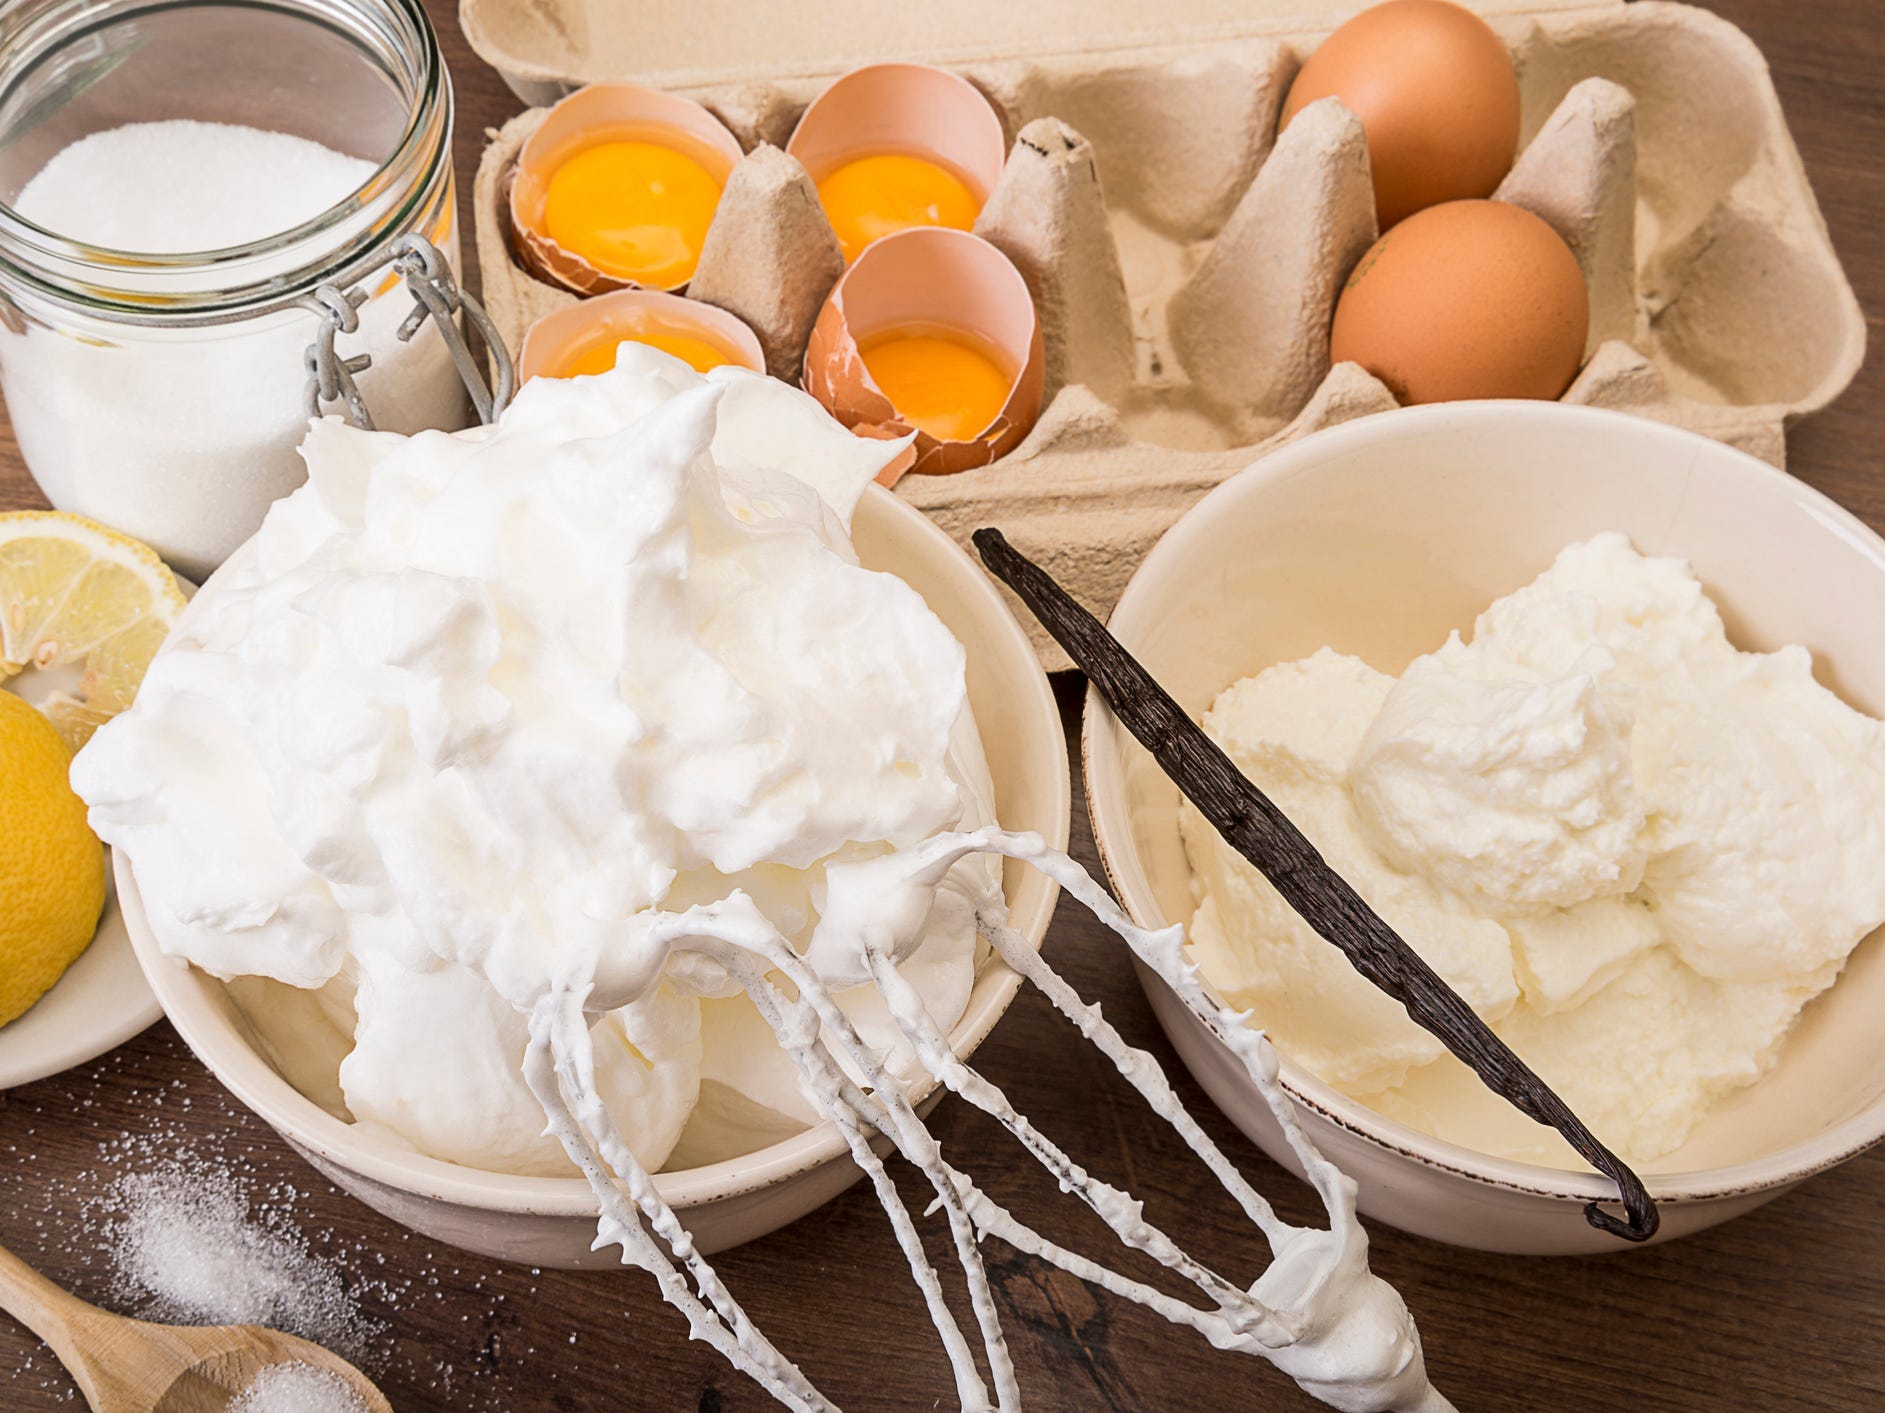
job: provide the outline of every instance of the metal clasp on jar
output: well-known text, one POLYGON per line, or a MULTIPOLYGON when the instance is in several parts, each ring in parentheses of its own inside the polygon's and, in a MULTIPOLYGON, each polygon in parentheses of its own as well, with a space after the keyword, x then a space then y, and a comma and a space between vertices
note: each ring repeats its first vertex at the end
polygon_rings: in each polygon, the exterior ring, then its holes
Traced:
MULTIPOLYGON (((459 287, 446 257, 426 238, 410 233, 395 242, 392 267, 414 297, 414 308, 396 331, 400 343, 410 342, 429 320, 435 323, 482 424, 492 424, 507 406, 515 390, 515 366, 502 338, 477 298, 459 287), (456 320, 462 308, 488 349, 496 373, 495 386, 487 384, 456 320)), ((373 363, 368 353, 341 359, 334 344, 338 335, 354 333, 359 327, 358 310, 369 296, 358 286, 344 292, 332 284, 323 284, 297 302, 321 319, 315 342, 307 347, 305 405, 308 417, 317 419, 333 406, 356 428, 374 431, 376 427, 355 380, 373 363)))

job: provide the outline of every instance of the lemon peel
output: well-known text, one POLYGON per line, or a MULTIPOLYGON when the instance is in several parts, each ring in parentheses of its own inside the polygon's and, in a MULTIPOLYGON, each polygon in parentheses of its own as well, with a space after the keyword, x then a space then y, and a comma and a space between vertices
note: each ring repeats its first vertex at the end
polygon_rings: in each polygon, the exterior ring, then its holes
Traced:
POLYGON ((70 753, 52 722, 12 692, 0 691, 0 1026, 10 1022, 35 1004, 90 944, 106 899, 104 848, 88 826, 86 806, 69 784, 70 753))

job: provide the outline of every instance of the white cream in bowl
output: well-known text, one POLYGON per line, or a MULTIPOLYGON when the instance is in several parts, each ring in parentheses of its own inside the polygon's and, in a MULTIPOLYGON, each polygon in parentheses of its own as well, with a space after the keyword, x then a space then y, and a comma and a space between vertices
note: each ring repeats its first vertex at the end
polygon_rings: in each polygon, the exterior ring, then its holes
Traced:
MULTIPOLYGON (((744 994, 679 974, 651 987, 621 984, 608 971, 639 914, 746 894, 785 938, 808 942, 829 866, 993 821, 992 787, 966 694, 964 649, 912 588, 858 565, 846 529, 858 497, 897 445, 851 438, 797 392, 737 370, 705 378, 631 344, 616 372, 592 379, 531 381, 497 427, 399 439, 316 422, 305 446, 310 484, 273 509, 255 543, 157 659, 134 708, 100 735, 74 768, 97 830, 137 864, 143 904, 159 946, 217 976, 251 978, 240 993, 257 1027, 307 1093, 371 1132, 430 1158, 529 1177, 576 1174, 521 1074, 528 1006, 574 968, 630 998, 589 1018, 595 1087, 637 1159, 651 1171, 668 1162, 698 1113, 688 1162, 732 1156, 818 1121, 793 1067, 744 994)), ((976 907, 1000 907, 998 867, 981 857, 961 862, 936 889, 925 936, 901 965, 945 1031, 963 1015, 977 968, 976 907)), ((870 987, 837 998, 906 1083, 922 1074, 870 987)))
MULTIPOLYGON (((1771 1071, 1802 1007, 1833 983, 1853 947, 1885 918, 1885 728, 1816 683, 1807 651, 1739 652, 1688 564, 1642 556, 1618 533, 1570 545, 1530 584, 1496 601, 1471 625, 1393 677, 1331 650, 1269 668, 1226 689, 1203 719, 1208 731, 1396 929, 1615 1151, 1644 1166, 1681 1147, 1712 1104, 1771 1071)), ((1500 1100, 1300 920, 1271 886, 1187 803, 1180 820, 1201 903, 1190 934, 1195 955, 1214 986, 1308 1070, 1371 1107, 1443 1139, 1507 1157, 1581 1169, 1568 1144, 1500 1100)))

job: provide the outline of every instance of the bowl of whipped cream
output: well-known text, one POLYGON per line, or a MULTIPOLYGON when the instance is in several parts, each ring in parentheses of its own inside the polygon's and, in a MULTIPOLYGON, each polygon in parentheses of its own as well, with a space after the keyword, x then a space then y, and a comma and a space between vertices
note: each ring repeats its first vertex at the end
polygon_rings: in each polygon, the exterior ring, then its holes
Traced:
MULTIPOLYGON (((1030 645, 989 579, 940 530, 872 482, 903 444, 854 438, 797 389, 736 369, 701 375, 667 355, 626 343, 612 372, 528 382, 494 426, 405 437, 315 422, 302 449, 310 477, 196 596, 127 712, 76 763, 76 784, 109 844, 135 947, 170 1020, 212 1072, 334 1182, 406 1226, 480 1253, 549 1267, 615 1262, 597 1243, 598 1196, 577 1166, 572 1123, 611 1135, 611 1168, 645 1174, 703 1252, 749 1240, 813 1210, 861 1174, 754 1000, 689 932, 727 921, 805 954, 825 900, 826 871, 996 823, 1065 847, 1071 810, 1058 709, 1030 645)), ((894 967, 960 1056, 975 1050, 1020 984, 982 937, 1002 924, 1038 947, 1057 895, 1043 875, 976 854, 928 881, 894 967)), ((816 955, 803 962, 886 1073, 920 1104, 940 1094, 873 986, 822 975, 816 955)))
MULTIPOLYGON (((1366 900, 1650 1187, 1666 1240, 1745 1212, 1885 1136, 1885 798, 1885 645, 1874 622, 1885 597, 1885 541, 1810 487, 1736 449, 1645 419, 1552 403, 1448 404, 1393 412, 1315 435, 1260 461, 1211 492, 1168 531, 1121 596, 1110 628, 1366 900)), ((1187 925, 1189 955, 1217 994, 1269 1034, 1312 1138, 1360 1182, 1362 1211, 1414 1233, 1489 1250, 1546 1254, 1617 1249, 1582 1208, 1615 1192, 1556 1135, 1513 1110, 1308 927, 1177 791, 1093 694, 1083 731, 1088 801, 1102 858, 1118 896, 1141 926, 1187 925)), ((1294 1166, 1269 1112, 1221 1045, 1154 978, 1141 974, 1159 1020, 1212 1099, 1276 1160, 1294 1166)))

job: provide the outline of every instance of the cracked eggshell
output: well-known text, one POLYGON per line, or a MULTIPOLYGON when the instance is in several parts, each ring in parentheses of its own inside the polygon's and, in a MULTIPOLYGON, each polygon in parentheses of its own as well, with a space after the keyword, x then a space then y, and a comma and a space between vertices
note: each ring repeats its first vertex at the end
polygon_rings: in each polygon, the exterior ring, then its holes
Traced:
MULTIPOLYGON (((630 84, 602 83, 580 88, 553 106, 521 148, 509 188, 508 210, 513 249, 526 268, 540 278, 581 295, 640 287, 635 282, 605 273, 582 256, 560 246, 548 233, 546 214, 549 180, 558 167, 579 152, 612 138, 673 139, 677 147, 706 167, 722 187, 744 154, 732 133, 706 108, 692 100, 630 84)), ((670 288, 685 288, 686 280, 670 288)))
POLYGON ((906 470, 921 474, 949 474, 987 465, 1020 445, 1040 413, 1044 382, 1043 337, 1035 308, 1021 273, 998 249, 973 234, 943 227, 917 227, 883 237, 869 246, 834 287, 814 325, 802 374, 805 388, 850 429, 868 436, 897 437, 915 434, 910 465, 891 467, 891 480, 906 470), (914 325, 959 330, 993 347, 1017 373, 1001 411, 979 435, 969 440, 941 440, 904 422, 865 366, 860 346, 877 333, 914 325))
POLYGON ((724 355, 730 364, 765 374, 764 354, 755 334, 744 322, 721 308, 662 292, 626 288, 601 294, 555 310, 536 321, 525 335, 516 363, 519 384, 537 376, 557 376, 554 370, 600 342, 619 342, 652 332, 679 333, 698 337, 724 355))
POLYGON ((979 89, 958 74, 923 64, 885 63, 855 69, 834 81, 805 109, 785 147, 788 154, 797 159, 817 184, 846 162, 868 156, 899 153, 933 160, 965 181, 979 208, 986 204, 1000 177, 1008 152, 1001 116, 979 89))

